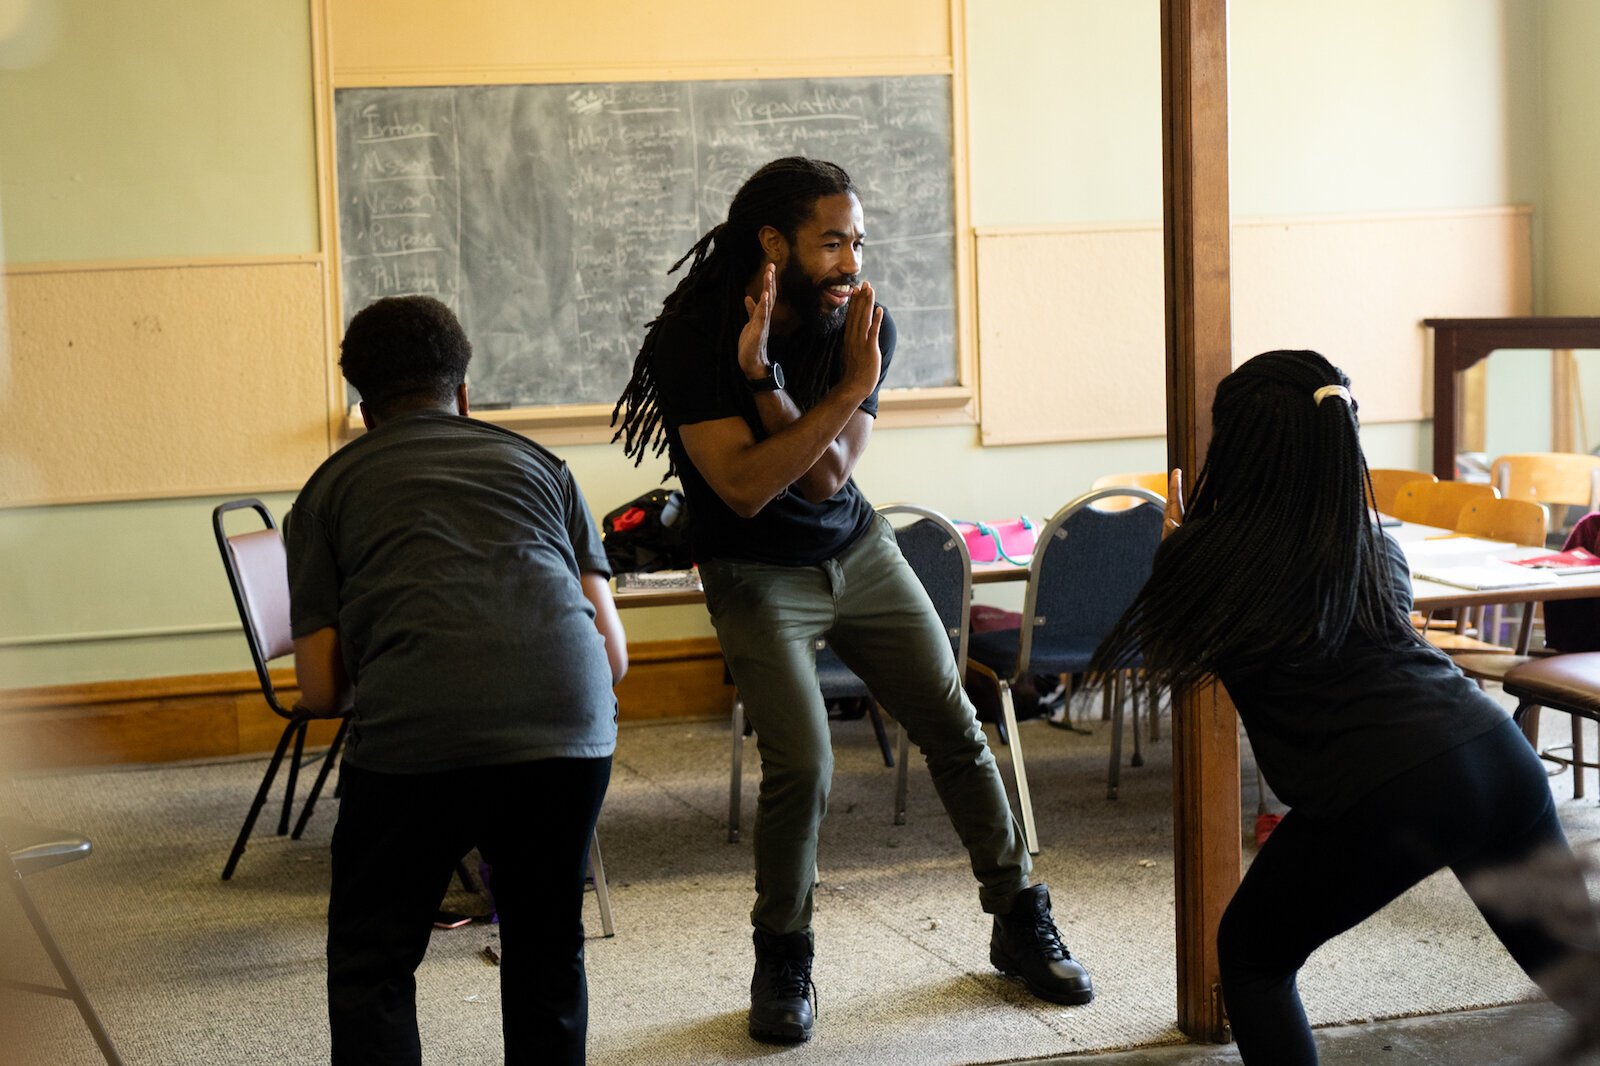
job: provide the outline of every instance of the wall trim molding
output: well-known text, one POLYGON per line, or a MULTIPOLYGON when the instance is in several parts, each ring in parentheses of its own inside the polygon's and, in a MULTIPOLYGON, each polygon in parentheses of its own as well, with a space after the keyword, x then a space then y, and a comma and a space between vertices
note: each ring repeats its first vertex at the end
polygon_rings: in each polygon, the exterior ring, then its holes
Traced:
MULTIPOLYGON (((266 705, 252 670, 93 682, 0 690, 0 750, 5 770, 158 762, 271 751, 284 724, 266 705)), ((617 688, 621 721, 722 717, 727 714, 732 691, 723 684, 723 661, 714 637, 640 643, 629 648, 630 671, 617 688)), ((292 668, 282 666, 270 672, 281 699, 292 700, 295 690, 292 668)), ((310 743, 329 743, 333 728, 326 723, 313 723, 310 743)))

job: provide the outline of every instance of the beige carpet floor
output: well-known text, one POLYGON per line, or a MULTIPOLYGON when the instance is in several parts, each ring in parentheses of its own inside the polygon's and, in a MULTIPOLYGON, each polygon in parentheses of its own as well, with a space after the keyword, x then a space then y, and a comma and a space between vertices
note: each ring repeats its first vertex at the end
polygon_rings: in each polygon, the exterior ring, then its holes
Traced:
MULTIPOLYGON (((1147 766, 1124 770, 1121 800, 1105 800, 1107 727, 1090 720, 1091 736, 1023 724, 1043 846, 1035 878, 1049 882, 1066 940, 1095 976, 1098 998, 1088 1007, 1065 1008, 1036 1001, 987 965, 988 919, 978 910, 974 882, 924 771, 914 766, 908 826, 891 825, 892 779, 862 721, 835 725, 838 772, 822 843, 816 921, 820 1021, 811 1045, 779 1050, 751 1042, 743 1031, 750 965, 748 910, 752 897, 749 834, 755 775, 746 776, 744 844, 725 843, 728 733, 725 722, 626 727, 600 826, 617 925, 616 938, 602 939, 593 900, 588 901, 591 1062, 645 1066, 777 1060, 851 1064, 989 1063, 1175 1041, 1169 742, 1147 745, 1147 766)), ((9 802, 34 820, 80 830, 94 839, 94 856, 28 881, 131 1064, 273 1064, 326 1062, 322 948, 329 839, 337 805, 328 801, 301 842, 258 833, 231 884, 217 877, 263 763, 250 761, 31 776, 9 782, 9 802)), ((1318 1024, 1454 1010, 1519 1000, 1535 994, 1448 873, 1426 882, 1312 958, 1300 982, 1308 1011, 1318 1024)), ((493 926, 438 932, 419 975, 421 1025, 428 1062, 499 1062, 498 976, 481 951, 497 942, 493 926)), ((0 1008, 27 1026, 31 1063, 67 1065, 100 1061, 68 1003, 5 995, 0 1008)), ((1600 841, 1600 805, 1570 798, 1570 774, 1553 779, 1569 833, 1580 848, 1600 841)), ((23 943, 6 962, 44 975, 43 961, 23 943)))

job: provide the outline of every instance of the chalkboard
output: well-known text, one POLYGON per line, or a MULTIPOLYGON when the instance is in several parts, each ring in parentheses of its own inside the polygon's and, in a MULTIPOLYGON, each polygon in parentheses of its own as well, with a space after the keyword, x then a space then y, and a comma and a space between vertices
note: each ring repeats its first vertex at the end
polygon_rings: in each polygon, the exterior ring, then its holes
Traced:
POLYGON ((955 244, 950 78, 944 76, 341 89, 335 95, 343 321, 378 297, 409 293, 436 295, 456 310, 475 348, 470 381, 476 407, 516 407, 613 402, 625 386, 647 324, 677 280, 666 271, 704 232, 723 219, 736 188, 765 161, 795 153, 832 160, 847 169, 861 192, 867 235, 865 274, 895 318, 900 340, 888 387, 957 384, 955 244))

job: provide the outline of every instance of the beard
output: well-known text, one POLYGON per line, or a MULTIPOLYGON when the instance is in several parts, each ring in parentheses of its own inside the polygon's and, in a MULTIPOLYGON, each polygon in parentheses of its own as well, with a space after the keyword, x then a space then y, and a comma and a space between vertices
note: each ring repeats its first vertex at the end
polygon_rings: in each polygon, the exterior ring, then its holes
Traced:
POLYGON ((856 276, 837 275, 826 278, 820 283, 812 283, 795 258, 791 257, 778 278, 779 298, 795 312, 804 329, 819 335, 829 335, 842 329, 848 309, 848 304, 835 308, 825 306, 823 292, 831 286, 845 284, 854 285, 857 280, 856 276))

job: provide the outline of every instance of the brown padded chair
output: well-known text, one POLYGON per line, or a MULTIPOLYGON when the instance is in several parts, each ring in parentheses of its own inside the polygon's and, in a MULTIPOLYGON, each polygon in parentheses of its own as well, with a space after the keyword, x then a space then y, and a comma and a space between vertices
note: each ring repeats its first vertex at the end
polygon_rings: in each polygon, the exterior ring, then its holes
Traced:
POLYGON ((1541 757, 1573 767, 1574 776, 1574 798, 1585 796, 1584 771, 1600 764, 1584 760, 1582 724, 1586 719, 1600 721, 1600 652, 1582 652, 1535 658, 1516 666, 1504 675, 1504 690, 1519 701, 1513 716, 1532 745, 1537 746, 1539 711, 1542 706, 1572 715, 1572 741, 1570 757, 1556 753, 1561 749, 1540 751, 1541 757))
POLYGON ((1497 498, 1499 494, 1491 485, 1454 481, 1431 482, 1421 481, 1405 485, 1396 496, 1390 514, 1404 521, 1451 530, 1464 509, 1472 503, 1484 499, 1497 498))
POLYGON ((1374 468, 1369 470, 1371 481, 1371 492, 1367 505, 1387 515, 1401 489, 1410 483, 1420 481, 1432 483, 1439 481, 1437 476, 1429 472, 1394 468, 1374 468))

